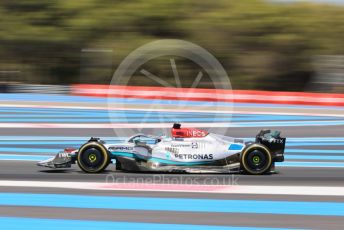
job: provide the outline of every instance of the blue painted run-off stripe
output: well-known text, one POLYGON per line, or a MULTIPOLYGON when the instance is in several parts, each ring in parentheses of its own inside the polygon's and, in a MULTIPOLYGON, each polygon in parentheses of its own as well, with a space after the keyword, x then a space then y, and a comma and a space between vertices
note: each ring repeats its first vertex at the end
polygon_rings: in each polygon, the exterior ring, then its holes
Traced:
POLYGON ((2 229, 20 230, 24 229, 29 230, 45 230, 80 229, 85 230, 106 229, 111 230, 115 229, 138 230, 136 229, 145 230, 177 230, 181 229, 186 230, 232 230, 236 229, 241 230, 284 230, 281 228, 270 228, 248 227, 237 227, 221 226, 199 225, 175 224, 146 223, 130 222, 120 222, 100 221, 78 220, 50 219, 30 218, 8 217, 0 217, 0 224, 2 229))
MULTIPOLYGON (((334 142, 344 142, 344 137, 306 137, 298 138, 288 137, 287 139, 287 143, 300 143, 313 142, 311 143, 325 142, 329 143, 334 142)), ((254 138, 246 137, 241 139, 243 139, 246 141, 254 141, 254 138)))
POLYGON ((12 147, 14 148, 8 147, 9 148, 4 147, 0 147, 0 152, 8 152, 25 153, 56 153, 62 150, 63 149, 53 149, 45 148, 47 149, 39 148, 22 148, 12 147))
POLYGON ((336 154, 340 154, 344 153, 344 150, 336 149, 335 150, 331 149, 286 149, 285 153, 312 153, 329 154, 333 153, 336 154))
POLYGON ((310 120, 339 120, 344 119, 339 117, 327 117, 305 116, 292 116, 270 115, 261 115, 246 117, 228 114, 206 114, 200 113, 195 115, 191 114, 171 114, 171 115, 162 113, 158 114, 148 112, 145 114, 134 113, 118 114, 111 114, 111 117, 107 114, 96 114, 88 112, 81 114, 58 114, 54 112, 43 115, 41 113, 37 114, 31 114, 28 112, 21 114, 0 114, 0 122, 27 122, 29 121, 36 122, 41 120, 45 122, 58 122, 56 121, 64 122, 70 120, 77 122, 107 122, 111 121, 122 122, 128 121, 132 122, 136 122, 144 120, 148 122, 151 121, 162 119, 162 121, 177 120, 182 122, 195 121, 230 121, 234 122, 255 121, 287 121, 310 120))
MULTIPOLYGON (((64 144, 79 145, 84 143, 90 139, 89 137, 77 138, 72 138, 68 140, 70 138, 56 137, 57 138, 51 137, 52 138, 46 137, 31 137, 26 137, 28 138, 22 137, 18 137, 18 140, 13 140, 16 138, 14 137, 10 139, 5 137, 4 138, 0 136, 0 146, 9 145, 57 145, 64 144), (45 139, 43 140, 38 140, 40 139, 45 139), (81 140, 76 140, 76 139, 80 139, 81 140)), ((288 147, 311 146, 344 146, 344 142, 317 142, 319 143, 313 142, 296 142, 292 143, 287 143, 286 146, 288 147)), ((117 143, 125 141, 125 138, 109 137, 105 137, 107 138, 100 138, 103 140, 110 143, 117 143)))
POLYGON ((333 142, 335 141, 331 142, 298 142, 288 143, 288 138, 287 141, 286 146, 290 147, 305 146, 344 146, 344 142, 333 142))
POLYGON ((276 122, 273 121, 269 122, 245 122, 247 123, 238 122, 232 123, 233 124, 227 127, 264 127, 268 126, 273 127, 279 127, 298 126, 306 126, 335 125, 344 125, 344 120, 340 120, 336 121, 334 120, 332 121, 302 121, 288 122, 284 121, 276 122))
POLYGON ((208 199, 192 199, 170 198, 152 198, 111 196, 113 197, 101 196, 71 195, 51 194, 7 193, 0 193, 0 205, 27 206, 53 207, 76 208, 112 209, 121 210, 140 210, 163 211, 194 212, 213 212, 236 213, 282 214, 293 215, 310 215, 333 216, 344 216, 344 203, 338 202, 312 202, 280 201, 246 200, 230 200, 208 199))
MULTIPOLYGON (((18 119, 12 118, 4 119, 0 119, 0 123, 28 123, 26 122, 35 123, 90 123, 94 124, 103 123, 139 123, 143 122, 150 123, 154 123, 158 122, 165 123, 172 123, 176 122, 183 123, 197 122, 201 123, 208 122, 221 122, 226 123, 231 122, 235 125, 245 125, 243 119, 220 118, 214 117, 200 118, 194 117, 196 118, 185 118, 187 117, 179 118, 163 118, 155 117, 157 118, 149 117, 144 118, 142 117, 137 119, 126 118, 120 119, 113 119, 103 118, 99 119, 93 118, 56 118, 52 119, 38 118, 30 118, 18 119)), ((302 120, 293 122, 286 121, 292 119, 286 119, 280 122, 288 126, 298 124, 302 122, 302 120)), ((250 119, 247 125, 255 125, 257 126, 262 125, 259 120, 255 119, 250 119)), ((332 122, 332 120, 327 124, 331 125, 334 123, 339 125, 344 123, 341 119, 337 122, 332 122)), ((317 121, 313 123, 321 125, 326 124, 326 121, 317 121)), ((269 121, 263 123, 268 124, 272 120, 267 120, 269 121)), ((273 122, 272 125, 277 125, 273 122)), ((309 122, 310 118, 306 121, 309 122)))
POLYGON ((296 162, 286 161, 284 162, 277 162, 274 164, 278 167, 316 167, 333 168, 344 168, 344 162, 298 162, 300 161, 296 162))
POLYGON ((344 156, 340 156, 326 155, 325 156, 319 155, 285 155, 285 159, 288 160, 335 160, 344 161, 344 156))

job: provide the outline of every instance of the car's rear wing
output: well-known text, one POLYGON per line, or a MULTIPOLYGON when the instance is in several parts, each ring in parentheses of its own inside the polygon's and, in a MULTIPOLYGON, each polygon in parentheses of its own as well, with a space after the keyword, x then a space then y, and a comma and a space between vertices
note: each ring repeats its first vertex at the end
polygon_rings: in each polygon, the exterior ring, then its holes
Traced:
POLYGON ((264 145, 269 148, 270 152, 274 154, 284 154, 285 145, 286 141, 286 138, 280 136, 280 131, 262 130, 256 135, 256 143, 259 143, 264 145))

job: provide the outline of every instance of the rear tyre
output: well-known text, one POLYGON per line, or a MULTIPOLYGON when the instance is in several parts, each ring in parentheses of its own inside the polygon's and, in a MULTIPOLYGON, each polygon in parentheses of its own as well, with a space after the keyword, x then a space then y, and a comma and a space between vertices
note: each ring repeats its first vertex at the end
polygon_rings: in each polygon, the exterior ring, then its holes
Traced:
POLYGON ((89 173, 98 173, 104 171, 107 166, 109 165, 110 159, 107 149, 101 144, 97 142, 89 142, 85 144, 79 149, 79 151, 77 157, 77 162, 79 166, 84 172, 89 173))
POLYGON ((272 165, 272 157, 270 152, 268 148, 263 145, 255 143, 255 144, 250 145, 243 150, 241 157, 241 166, 244 171, 245 172, 249 174, 258 175, 260 175, 269 172, 272 165))

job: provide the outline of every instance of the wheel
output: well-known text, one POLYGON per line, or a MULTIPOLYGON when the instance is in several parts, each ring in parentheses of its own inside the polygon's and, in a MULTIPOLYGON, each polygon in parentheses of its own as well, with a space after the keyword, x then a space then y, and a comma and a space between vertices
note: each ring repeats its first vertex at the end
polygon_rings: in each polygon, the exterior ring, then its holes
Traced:
POLYGON ((77 157, 77 162, 79 166, 84 172, 91 173, 97 173, 101 172, 109 165, 110 159, 107 149, 101 144, 97 142, 89 142, 85 144, 79 149, 79 151, 77 157))
POLYGON ((272 157, 270 152, 268 148, 263 145, 259 144, 252 144, 247 147, 247 148, 243 150, 241 157, 241 165, 243 170, 247 173, 256 175, 260 175, 265 173, 269 171, 272 165, 272 157))

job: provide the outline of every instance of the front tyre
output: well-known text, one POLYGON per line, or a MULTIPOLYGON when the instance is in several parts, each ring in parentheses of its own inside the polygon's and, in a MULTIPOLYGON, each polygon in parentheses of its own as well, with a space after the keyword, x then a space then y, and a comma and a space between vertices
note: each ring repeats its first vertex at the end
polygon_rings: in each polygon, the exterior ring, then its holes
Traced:
POLYGON ((109 165, 110 159, 107 149, 101 144, 97 142, 89 142, 85 144, 79 149, 79 151, 77 157, 77 162, 79 166, 84 172, 89 173, 98 173, 103 171, 109 165))
POLYGON ((269 171, 272 165, 272 157, 270 152, 268 148, 263 145, 255 143, 255 144, 250 145, 243 150, 241 157, 241 166, 244 171, 245 172, 249 174, 258 175, 264 174, 265 173, 269 171))

